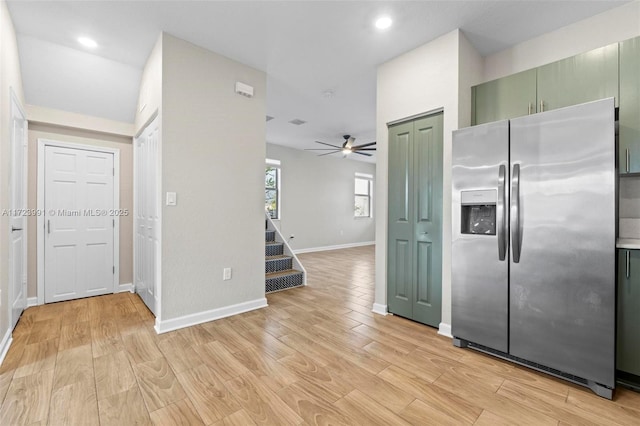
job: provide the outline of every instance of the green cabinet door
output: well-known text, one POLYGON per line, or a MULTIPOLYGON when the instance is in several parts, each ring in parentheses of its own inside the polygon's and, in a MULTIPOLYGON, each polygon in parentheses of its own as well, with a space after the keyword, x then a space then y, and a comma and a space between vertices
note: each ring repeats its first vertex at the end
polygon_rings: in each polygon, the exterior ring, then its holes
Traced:
POLYGON ((617 107, 619 101, 618 84, 618 44, 616 43, 562 60, 537 68, 537 112, 555 109, 610 97, 615 97, 615 103, 617 107))
POLYGON ((441 321, 442 251, 442 171, 443 115, 440 114, 389 127, 389 178, 388 251, 388 308, 390 312, 436 327, 441 321))
POLYGON ((480 124, 527 115, 536 112, 536 70, 532 69, 478 85, 472 88, 472 103, 473 107, 472 118, 472 125, 480 124))
POLYGON ((640 173, 640 37, 620 42, 619 84, 620 82, 619 121, 619 173, 640 173))
POLYGON ((617 369, 629 373, 640 376, 640 250, 619 250, 618 287, 618 301, 617 346, 617 369))

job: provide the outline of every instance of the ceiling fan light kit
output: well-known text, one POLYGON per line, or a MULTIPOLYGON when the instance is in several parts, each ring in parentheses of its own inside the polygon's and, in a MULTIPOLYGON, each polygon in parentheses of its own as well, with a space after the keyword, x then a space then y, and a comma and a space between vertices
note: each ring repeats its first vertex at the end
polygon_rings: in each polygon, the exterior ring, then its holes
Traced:
POLYGON ((348 134, 343 135, 344 141, 342 146, 334 145, 319 141, 314 142, 331 147, 332 148, 305 149, 307 150, 330 151, 317 156, 323 156, 338 153, 342 153, 344 159, 349 154, 353 153, 365 156, 372 156, 372 154, 360 151, 375 151, 376 141, 359 145, 353 145, 355 138, 348 134))

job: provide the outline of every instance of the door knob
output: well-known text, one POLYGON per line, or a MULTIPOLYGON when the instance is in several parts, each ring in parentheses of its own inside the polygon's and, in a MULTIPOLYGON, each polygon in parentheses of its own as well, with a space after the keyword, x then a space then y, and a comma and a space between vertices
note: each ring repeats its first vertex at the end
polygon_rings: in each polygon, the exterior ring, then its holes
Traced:
POLYGON ((11 229, 12 232, 18 231, 22 231, 22 228, 16 228, 12 226, 11 229))

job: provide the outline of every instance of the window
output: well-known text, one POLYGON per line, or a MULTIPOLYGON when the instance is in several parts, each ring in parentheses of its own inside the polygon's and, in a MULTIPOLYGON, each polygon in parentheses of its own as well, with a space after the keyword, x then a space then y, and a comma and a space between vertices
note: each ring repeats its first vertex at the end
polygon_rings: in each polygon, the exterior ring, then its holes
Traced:
POLYGON ((355 188, 354 195, 355 193, 354 216, 357 217, 371 217, 371 199, 373 176, 368 174, 356 173, 355 180, 355 188))
POLYGON ((280 219, 280 162, 276 160, 269 160, 268 158, 265 173, 265 207, 272 219, 280 219))

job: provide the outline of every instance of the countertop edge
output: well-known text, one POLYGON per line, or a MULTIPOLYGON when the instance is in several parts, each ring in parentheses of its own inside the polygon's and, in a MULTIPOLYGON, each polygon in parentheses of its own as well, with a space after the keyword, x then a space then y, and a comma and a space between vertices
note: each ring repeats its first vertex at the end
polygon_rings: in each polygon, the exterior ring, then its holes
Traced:
POLYGON ((622 238, 618 238, 616 241, 616 248, 631 249, 640 249, 640 239, 622 238))

